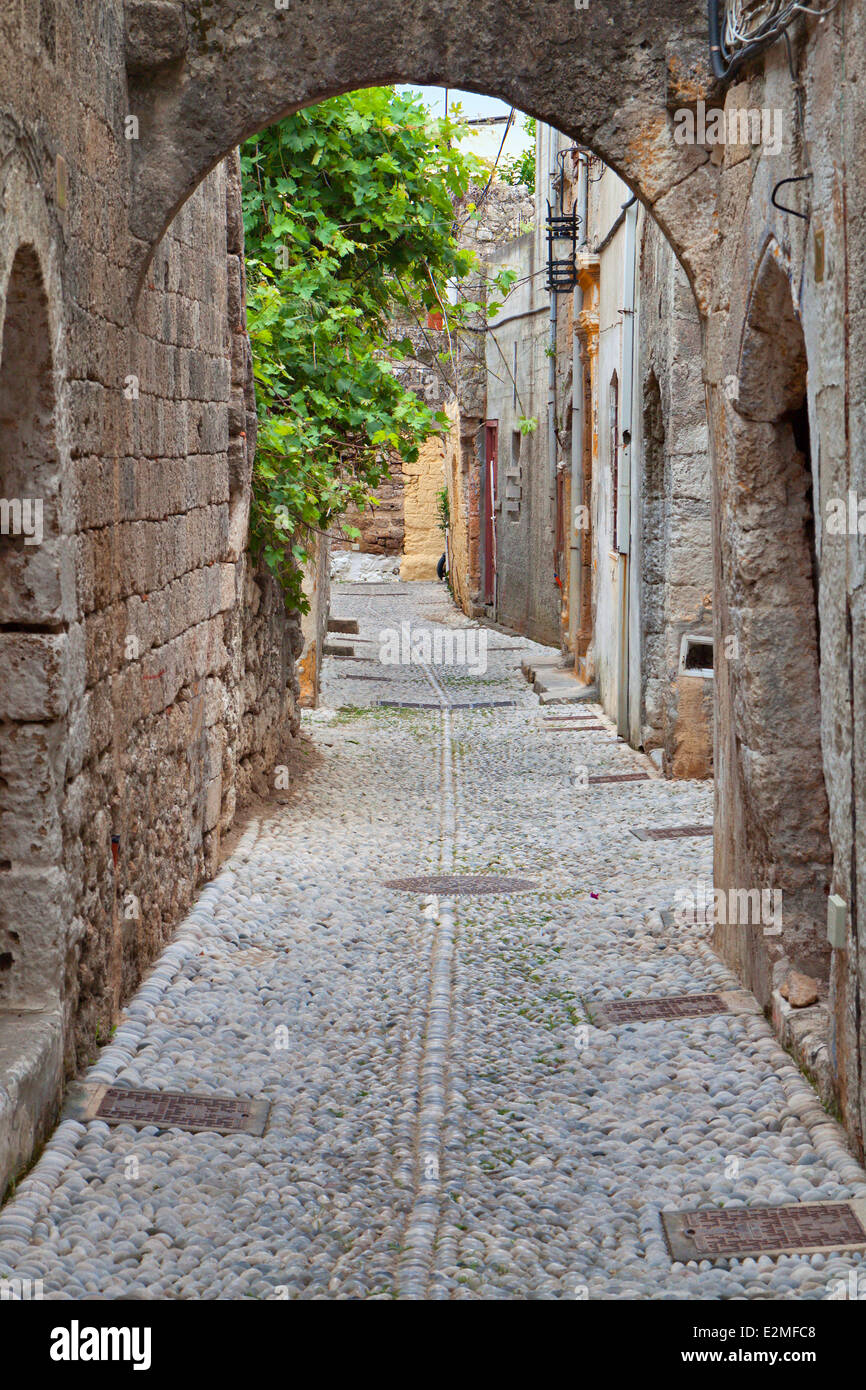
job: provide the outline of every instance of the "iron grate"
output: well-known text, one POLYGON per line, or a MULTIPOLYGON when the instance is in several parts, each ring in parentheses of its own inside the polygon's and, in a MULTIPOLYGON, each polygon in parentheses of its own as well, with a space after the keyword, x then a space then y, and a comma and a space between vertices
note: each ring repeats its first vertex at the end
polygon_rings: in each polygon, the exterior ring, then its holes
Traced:
POLYGON ((728 1000, 719 993, 693 994, 660 998, 633 998, 603 1002, 593 1010, 600 1022, 610 1024, 658 1020, 673 1020, 722 1014, 730 1011, 728 1000))
POLYGON ((691 825, 690 826, 641 828, 632 828, 631 833, 640 840, 651 841, 707 836, 713 836, 713 826, 691 825))
POLYGON ((446 703, 401 701, 384 699, 379 699, 376 703, 378 707, 383 708, 453 710, 514 707, 517 702, 512 700, 447 701, 446 703))
POLYGON ((100 1120, 112 1125, 131 1124, 137 1127, 178 1128, 193 1131, 214 1130, 222 1132, 241 1132, 263 1135, 270 1107, 269 1102, 230 1097, 205 1096, 182 1092, 162 1092, 112 1086, 105 1086, 91 1091, 83 1118, 100 1120))
POLYGON ((559 729, 570 729, 586 727, 588 724, 597 725, 597 719, 592 719, 585 717, 580 717, 567 720, 542 720, 540 727, 545 729, 555 731, 559 729))
POLYGON ((647 780, 651 780, 647 774, 642 772, 624 773, 598 775, 588 777, 589 784, 634 782, 647 780))
POLYGON ((775 1207, 701 1209, 685 1212, 662 1212, 661 1217, 672 1258, 679 1261, 794 1253, 809 1253, 866 1247, 866 1201, 851 1202, 807 1203, 775 1207))
POLYGON ((400 891, 451 896, 468 895, 501 894, 530 891, 536 888, 536 881, 507 875, 485 874, 481 875, 434 875, 410 877, 387 881, 385 886, 400 891))
POLYGON ((596 731, 611 732, 604 725, 598 724, 590 724, 576 723, 572 725, 554 725, 547 728, 547 732, 585 732, 596 731))

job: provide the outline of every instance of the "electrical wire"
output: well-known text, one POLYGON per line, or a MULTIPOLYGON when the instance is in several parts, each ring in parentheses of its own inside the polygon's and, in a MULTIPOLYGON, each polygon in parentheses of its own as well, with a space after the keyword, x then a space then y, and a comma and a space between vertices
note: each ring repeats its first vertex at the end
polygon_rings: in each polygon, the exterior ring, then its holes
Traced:
MULTIPOLYGON (((492 168, 487 182, 474 208, 474 212, 478 211, 485 199, 492 184, 514 116, 516 108, 511 106, 502 139, 492 168)), ((458 232, 468 222, 473 214, 468 214, 458 226, 458 232)))
POLYGON ((714 75, 721 80, 727 80, 750 58, 787 32, 788 27, 799 13, 824 20, 837 8, 842 0, 834 0, 820 8, 804 4, 799 0, 708 0, 711 59, 714 75))

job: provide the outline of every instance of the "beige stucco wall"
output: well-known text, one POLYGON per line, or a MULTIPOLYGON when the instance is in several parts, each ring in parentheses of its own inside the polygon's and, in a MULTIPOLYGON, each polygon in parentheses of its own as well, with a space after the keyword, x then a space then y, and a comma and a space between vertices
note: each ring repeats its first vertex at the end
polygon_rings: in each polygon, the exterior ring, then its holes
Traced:
POLYGON ((297 674, 299 685, 299 704, 307 709, 318 706, 319 687, 324 643, 326 637, 330 595, 329 571, 330 557, 330 542, 327 536, 318 536, 310 545, 310 559, 305 569, 302 582, 302 592, 309 605, 308 611, 301 616, 301 631, 304 645, 297 662, 297 674))
POLYGON ((427 440, 420 448, 418 458, 414 464, 404 464, 404 537, 400 576, 402 580, 431 580, 436 578, 436 566, 445 549, 445 537, 440 527, 437 503, 438 494, 445 482, 445 446, 441 437, 435 436, 427 440))

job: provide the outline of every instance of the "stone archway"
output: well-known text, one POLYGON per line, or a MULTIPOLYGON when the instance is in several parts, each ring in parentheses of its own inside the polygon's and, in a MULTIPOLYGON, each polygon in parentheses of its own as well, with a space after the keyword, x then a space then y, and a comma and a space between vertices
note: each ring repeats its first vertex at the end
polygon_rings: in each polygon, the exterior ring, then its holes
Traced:
POLYGON ((701 306, 706 308, 716 232, 713 217, 718 171, 705 148, 675 144, 671 111, 715 90, 709 71, 704 0, 622 0, 614 18, 604 5, 577 9, 572 0, 456 0, 444 12, 422 0, 387 0, 360 8, 344 0, 323 0, 304 6, 280 2, 250 8, 229 0, 132 0, 127 6, 126 62, 129 81, 128 135, 134 188, 130 209, 134 295, 157 243, 181 205, 205 175, 242 140, 300 108, 345 90, 397 82, 453 86, 497 96, 551 125, 601 156, 648 206, 685 267, 701 306))
MULTIPOLYGON (((814 798, 816 749, 820 757, 813 585, 807 572, 807 474, 801 449, 802 402, 791 408, 800 420, 747 418, 748 393, 762 333, 771 352, 778 337, 760 327, 762 303, 777 303, 780 289, 757 278, 750 308, 737 297, 766 232, 789 216, 772 198, 778 172, 771 161, 674 143, 672 111, 725 98, 709 75, 704 0, 623 0, 614 17, 605 6, 577 10, 572 0, 454 0, 445 13, 419 0, 387 0, 359 11, 338 0, 302 7, 279 2, 251 10, 233 0, 130 0, 126 7, 131 234, 129 296, 133 305, 155 247, 176 212, 210 169, 245 137, 305 105, 360 86, 394 82, 456 85, 502 97, 602 156, 642 201, 668 240, 689 278, 699 313, 710 410, 716 556, 716 634, 722 673, 716 685, 717 887, 750 890, 768 883, 782 886, 795 928, 789 939, 798 963, 823 969, 823 951, 810 955, 823 888, 806 882, 815 865, 826 878, 825 796, 814 798), (790 725, 775 708, 771 680, 790 679, 803 665, 800 639, 807 641, 806 681, 797 692, 797 729, 808 727, 807 709, 817 714, 800 761, 789 756, 790 725), (724 641, 748 612, 755 666, 724 665, 724 641), (766 818, 768 770, 776 758, 785 771, 786 818, 766 818), (789 555, 778 540, 761 550, 766 521, 753 521, 749 489, 794 546, 789 555), (743 408, 734 411, 722 392, 718 369, 726 352, 728 376, 742 378, 743 408), (771 575, 780 622, 773 623, 750 567, 771 575), (756 341, 740 355, 739 326, 749 317, 756 341), (782 467, 781 475, 760 471, 765 448, 782 467)), ((770 958, 763 941, 737 930, 721 947, 765 1002, 770 988, 770 958)), ((793 104, 786 59, 767 60, 768 91, 793 104)), ((803 166, 795 133, 785 146, 794 173, 803 166)), ((785 367, 773 361, 766 380, 785 367)))

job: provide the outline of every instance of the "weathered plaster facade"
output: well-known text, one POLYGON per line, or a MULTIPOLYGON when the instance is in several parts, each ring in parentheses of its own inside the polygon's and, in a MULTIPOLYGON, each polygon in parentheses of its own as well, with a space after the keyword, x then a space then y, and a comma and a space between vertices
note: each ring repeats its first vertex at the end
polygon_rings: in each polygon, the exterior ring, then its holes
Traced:
POLYGON ((713 762, 713 676, 700 673, 713 670, 711 481, 705 396, 700 359, 700 321, 691 288, 655 223, 641 215, 638 231, 637 324, 633 414, 635 517, 631 573, 632 631, 630 635, 629 728, 631 741, 658 757, 669 776, 691 778, 709 776, 713 762))
MULTIPOLYGON (((495 502, 495 594, 488 610, 497 620, 540 641, 559 645, 634 746, 647 750, 669 776, 705 777, 712 768, 712 680, 681 659, 701 647, 702 667, 712 668, 712 525, 705 398, 700 363, 700 320, 692 291, 668 243, 614 172, 544 125, 538 127, 535 231, 491 251, 488 266, 514 270, 515 287, 487 328, 487 418, 499 435, 495 502), (545 286, 547 202, 566 212, 579 207, 579 286, 553 300, 545 286)), ((490 540, 482 524, 482 568, 490 540)))

